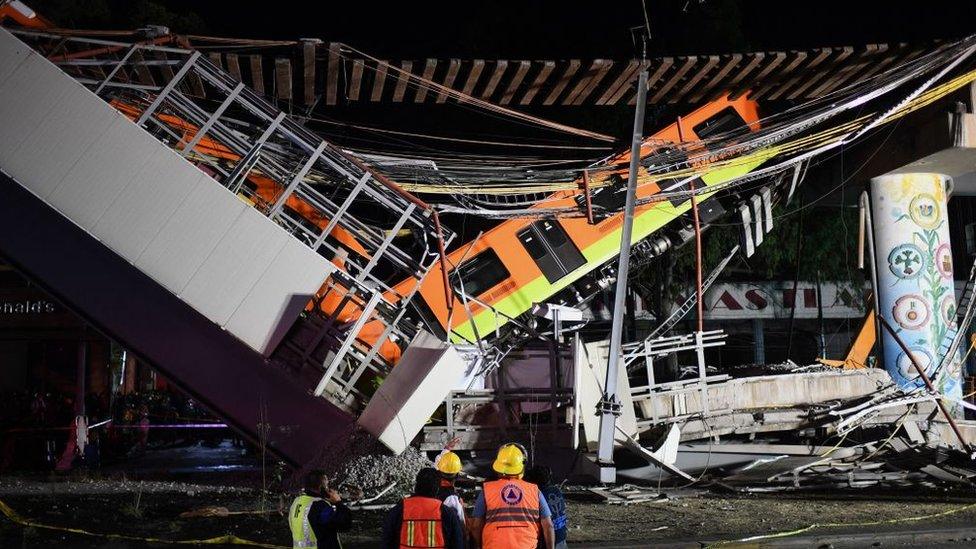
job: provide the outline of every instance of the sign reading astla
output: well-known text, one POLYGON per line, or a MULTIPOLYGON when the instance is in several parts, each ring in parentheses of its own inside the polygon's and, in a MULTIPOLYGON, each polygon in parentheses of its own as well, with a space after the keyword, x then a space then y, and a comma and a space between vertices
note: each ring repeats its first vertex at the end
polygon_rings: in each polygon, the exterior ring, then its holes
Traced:
MULTIPOLYGON (((798 282, 794 288, 794 281, 772 281, 748 283, 716 283, 706 292, 703 300, 705 318, 714 320, 737 319, 790 319, 792 306, 796 307, 795 318, 802 319, 818 318, 817 282, 798 282)), ((860 289, 850 283, 822 282, 820 286, 823 317, 837 319, 862 318, 866 311, 865 304, 868 300, 869 286, 860 289)))

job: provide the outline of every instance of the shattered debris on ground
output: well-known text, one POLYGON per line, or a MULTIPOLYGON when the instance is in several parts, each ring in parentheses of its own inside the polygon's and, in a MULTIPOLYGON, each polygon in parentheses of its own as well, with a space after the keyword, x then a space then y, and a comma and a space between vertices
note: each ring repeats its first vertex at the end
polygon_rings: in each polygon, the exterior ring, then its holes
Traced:
POLYGON ((379 493, 392 483, 394 488, 385 492, 377 502, 395 501, 412 492, 416 476, 420 469, 434 466, 424 453, 413 447, 409 447, 399 455, 395 455, 373 437, 364 432, 355 430, 343 439, 349 442, 340 447, 332 447, 324 449, 316 463, 328 475, 333 486, 355 488, 364 491, 366 498, 379 493))

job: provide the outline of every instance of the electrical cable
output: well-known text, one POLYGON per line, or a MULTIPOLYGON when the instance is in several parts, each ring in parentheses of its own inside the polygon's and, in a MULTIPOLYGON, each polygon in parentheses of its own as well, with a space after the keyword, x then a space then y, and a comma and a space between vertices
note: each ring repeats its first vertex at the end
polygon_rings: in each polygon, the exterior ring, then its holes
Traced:
MULTIPOLYGON (((436 91, 458 101, 463 104, 470 104, 489 112, 510 117, 516 120, 557 131, 583 137, 614 143, 616 138, 602 134, 543 119, 491 103, 429 80, 364 53, 346 44, 342 44, 342 47, 365 59, 372 61, 378 67, 385 67, 388 73, 391 69, 401 76, 413 81, 431 91, 436 91)), ((347 57, 346 53, 340 49, 339 56, 347 57)))

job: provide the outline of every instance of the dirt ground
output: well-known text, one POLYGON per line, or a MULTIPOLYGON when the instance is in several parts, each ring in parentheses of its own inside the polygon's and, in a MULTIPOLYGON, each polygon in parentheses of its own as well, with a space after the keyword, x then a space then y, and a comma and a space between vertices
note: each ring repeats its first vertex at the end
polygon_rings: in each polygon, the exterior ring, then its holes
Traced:
MULTIPOLYGON (((168 540, 204 539, 229 534, 270 545, 289 547, 291 541, 284 518, 279 513, 288 498, 266 494, 248 487, 167 482, 139 482, 119 480, 90 481, 41 478, 27 479, 8 476, 0 480, 0 499, 25 519, 44 525, 82 529, 96 533, 168 540), (225 506, 231 511, 266 511, 262 513, 180 519, 180 513, 207 506, 225 506)), ((926 528, 968 527, 976 523, 976 498, 933 494, 872 495, 858 492, 811 496, 730 496, 704 495, 625 506, 608 506, 581 495, 569 498, 570 542, 726 540, 801 528, 813 523, 853 523, 928 515, 969 507, 959 512, 918 522, 926 528)), ((0 517, 0 547, 24 547, 77 546, 106 548, 167 546, 130 539, 90 536, 66 531, 22 526, 0 517)), ((345 547, 376 547, 383 511, 357 512, 353 529, 343 537, 345 547)), ((911 527, 911 523, 874 526, 852 526, 831 531, 865 532, 911 527)))

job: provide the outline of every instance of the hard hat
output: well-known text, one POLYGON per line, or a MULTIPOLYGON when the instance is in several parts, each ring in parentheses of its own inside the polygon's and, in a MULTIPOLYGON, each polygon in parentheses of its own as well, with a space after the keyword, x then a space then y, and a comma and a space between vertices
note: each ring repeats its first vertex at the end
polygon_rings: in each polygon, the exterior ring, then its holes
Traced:
POLYGON ((492 467, 494 471, 500 474, 513 476, 520 475, 524 472, 526 456, 520 445, 510 443, 504 445, 499 449, 495 460, 492 467))
POLYGON ((444 451, 436 458, 435 465, 436 469, 443 474, 452 475, 458 474, 462 468, 462 464, 458 455, 451 451, 444 451))

